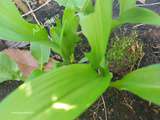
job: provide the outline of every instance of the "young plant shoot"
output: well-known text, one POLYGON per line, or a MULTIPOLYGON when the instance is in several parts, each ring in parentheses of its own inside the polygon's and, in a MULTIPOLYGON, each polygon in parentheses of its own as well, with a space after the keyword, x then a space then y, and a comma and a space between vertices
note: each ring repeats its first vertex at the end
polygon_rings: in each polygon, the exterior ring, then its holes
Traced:
MULTIPOLYGON (((43 71, 44 64, 49 61, 50 49, 62 57, 62 61, 59 67, 41 75, 35 74, 38 76, 25 80, 25 83, 18 88, 0 103, 0 116, 2 120, 72 120, 76 118, 98 99, 109 87, 113 87, 131 92, 147 100, 159 105, 160 103, 160 64, 153 65, 139 69, 128 74, 121 79, 115 82, 111 81, 112 77, 112 73, 109 72, 108 60, 106 63, 106 52, 109 39, 112 30, 126 23, 137 23, 150 24, 160 26, 160 16, 152 11, 141 7, 136 7, 136 0, 119 0, 120 6, 120 13, 118 18, 114 19, 112 17, 112 0, 97 0, 94 6, 90 0, 55 0, 61 5, 65 6, 64 14, 61 22, 57 18, 56 26, 51 28, 51 38, 49 38, 47 32, 43 26, 29 23, 22 18, 12 0, 0 0, 0 39, 6 40, 31 42, 31 51, 33 55, 38 61, 40 70, 43 71), (74 49, 80 39, 77 33, 80 25, 81 29, 81 33, 87 38, 91 48, 91 51, 85 54, 88 62, 84 64, 79 64, 74 62, 74 49)), ((5 55, 1 54, 0 57, 0 67, 6 68, 8 70, 6 63, 2 63, 2 57, 8 61, 11 69, 7 72, 0 74, 0 82, 4 80, 3 75, 8 76, 5 80, 9 79, 14 79, 21 78, 15 74, 18 70, 14 62, 8 59, 5 55)))

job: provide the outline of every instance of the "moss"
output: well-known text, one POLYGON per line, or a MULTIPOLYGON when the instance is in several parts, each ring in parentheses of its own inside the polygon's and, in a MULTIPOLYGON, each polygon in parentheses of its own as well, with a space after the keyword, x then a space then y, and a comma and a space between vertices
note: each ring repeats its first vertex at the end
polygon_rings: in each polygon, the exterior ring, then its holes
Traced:
POLYGON ((144 53, 143 52, 143 45, 139 40, 136 32, 134 32, 127 36, 123 36, 119 37, 117 36, 111 39, 110 49, 109 47, 108 51, 107 58, 109 64, 110 70, 114 73, 119 75, 124 74, 132 69, 142 57, 144 53))

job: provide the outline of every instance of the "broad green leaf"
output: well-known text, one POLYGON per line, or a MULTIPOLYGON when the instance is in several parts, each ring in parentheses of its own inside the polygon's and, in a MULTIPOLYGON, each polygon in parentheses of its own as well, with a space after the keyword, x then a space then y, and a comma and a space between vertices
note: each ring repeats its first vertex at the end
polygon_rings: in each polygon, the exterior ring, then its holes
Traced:
POLYGON ((35 43, 31 43, 31 48, 30 49, 32 54, 35 59, 36 57, 36 59, 41 67, 42 68, 43 68, 43 64, 45 63, 49 63, 48 62, 50 55, 50 48, 40 44, 35 43))
POLYGON ((35 69, 27 79, 28 80, 32 80, 44 74, 45 72, 41 70, 37 69, 36 70, 35 69))
POLYGON ((75 14, 75 10, 70 8, 66 8, 64 12, 62 23, 63 24, 59 23, 58 24, 55 29, 55 31, 52 36, 53 36, 53 41, 56 41, 60 47, 61 54, 63 58, 65 63, 70 63, 73 56, 75 45, 76 47, 76 44, 79 40, 79 38, 77 34, 78 25, 79 23, 77 22, 79 22, 78 18, 75 14))
POLYGON ((100 77, 89 65, 85 64, 78 64, 74 65, 65 66, 45 74, 33 80, 27 82, 21 86, 14 92, 3 101, 0 104, 0 113, 1 119, 6 120, 62 120, 72 120, 82 113, 86 109, 105 91, 109 84, 111 77, 110 75, 104 77, 100 77), (19 104, 14 104, 15 102, 19 104))
POLYGON ((135 7, 136 5, 136 0, 119 0, 120 6, 120 15, 131 8, 135 7))
POLYGON ((86 37, 87 37, 91 47, 91 52, 88 54, 87 55, 88 58, 94 68, 98 68, 100 65, 104 60, 103 60, 105 56, 106 49, 111 29, 112 13, 112 0, 98 0, 96 3, 95 9, 94 13, 87 15, 80 14, 80 24, 82 28, 82 31, 86 37))
POLYGON ((44 44, 50 46, 52 46, 51 42, 48 39, 48 35, 46 31, 43 27, 26 22, 20 15, 16 7, 12 1, 13 0, 1 0, 0 3, 0 39, 6 40, 19 41, 36 42, 44 44))
POLYGON ((122 14, 118 19, 113 22, 113 27, 116 27, 123 24, 128 23, 140 23, 147 24, 156 25, 160 25, 160 16, 154 12, 145 8, 135 7, 133 8, 132 8, 122 14))
POLYGON ((19 69, 16 63, 12 60, 5 54, 1 52, 0 55, 0 82, 2 82, 6 80, 15 80, 19 78, 20 77, 19 73, 19 69))
POLYGON ((123 78, 123 79, 113 83, 112 86, 116 87, 122 90, 127 90, 134 93, 139 96, 143 98, 152 102, 160 105, 160 64, 156 64, 158 65, 151 65, 151 66, 139 69, 131 73, 130 73, 123 78))

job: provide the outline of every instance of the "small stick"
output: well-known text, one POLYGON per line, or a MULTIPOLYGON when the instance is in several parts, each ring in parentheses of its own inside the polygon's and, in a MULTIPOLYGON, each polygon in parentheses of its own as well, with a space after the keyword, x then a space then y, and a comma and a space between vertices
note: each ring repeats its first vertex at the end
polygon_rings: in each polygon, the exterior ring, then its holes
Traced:
POLYGON ((152 46, 152 48, 156 48, 154 49, 160 48, 160 45, 156 45, 158 46, 152 46))
POLYGON ((101 97, 104 107, 105 116, 105 120, 107 120, 107 111, 105 101, 103 96, 101 96, 101 97))
POLYGON ((33 9, 30 11, 22 15, 22 17, 24 17, 37 11, 45 6, 50 2, 51 2, 51 0, 47 0, 46 2, 37 8, 33 10, 33 9))
POLYGON ((160 5, 160 2, 156 2, 156 3, 144 4, 139 4, 136 6, 140 7, 151 6, 157 5, 160 5))
POLYGON ((35 13, 31 11, 33 11, 28 1, 29 0, 25 0, 27 4, 27 6, 28 6, 30 10, 32 15, 36 21, 39 26, 40 24, 40 23, 37 18, 35 14, 33 14, 35 13))

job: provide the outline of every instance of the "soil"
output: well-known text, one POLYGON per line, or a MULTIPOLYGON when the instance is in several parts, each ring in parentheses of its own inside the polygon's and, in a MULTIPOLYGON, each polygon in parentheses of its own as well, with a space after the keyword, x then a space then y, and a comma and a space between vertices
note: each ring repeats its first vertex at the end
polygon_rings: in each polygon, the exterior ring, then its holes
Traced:
POLYGON ((0 101, 1 101, 13 91, 19 86, 24 83, 22 82, 24 81, 11 80, 7 80, 9 81, 6 81, 2 83, 0 83, 0 101))
MULTIPOLYGON (((142 99, 137 96, 125 91, 120 91, 116 89, 112 88, 109 88, 97 102, 96 102, 76 120, 160 120, 160 106, 155 105, 142 99)), ((138 67, 142 67, 153 64, 160 63, 160 28, 153 26, 143 25, 139 26, 135 25, 126 25, 117 30, 113 33, 119 34, 123 34, 122 33, 126 35, 133 30, 137 30, 140 40, 143 42, 144 46, 144 50, 145 54, 138 67)), ((46 21, 46 18, 50 18, 55 16, 55 15, 59 13, 58 11, 60 10, 60 14, 64 13, 63 12, 62 8, 56 5, 56 6, 51 3, 50 2, 49 6, 50 7, 46 6, 36 12, 36 14, 39 20, 43 23, 46 21), (58 12, 53 12, 55 7, 57 11, 58 12)), ((24 82, 20 81, 7 81, 0 84, 0 101, 24 82)), ((88 42, 85 40, 81 43, 80 43, 78 48, 76 48, 76 53, 78 53, 78 55, 76 55, 78 61, 84 54, 82 53, 89 50, 88 42)), ((160 13, 160 7, 158 5, 149 7, 151 9, 159 13, 160 13)), ((114 11, 115 15, 115 17, 117 17, 118 9, 114 11)), ((157 2, 160 0, 152 0, 152 2, 157 2)), ((117 79, 117 75, 113 77, 117 79)), ((151 0, 147 2, 150 4, 151 0)))
MULTIPOLYGON (((158 106, 146 101, 131 93, 124 91, 120 91, 116 89, 112 88, 109 88, 97 102, 90 107, 86 112, 82 114, 78 120, 159 120, 160 118, 160 106, 158 106), (104 99, 105 103, 103 103, 102 98, 104 99)), ((114 32, 114 34, 121 34, 126 35, 130 33, 131 31, 136 30, 138 33, 139 37, 141 41, 144 45, 144 56, 140 62, 140 66, 137 67, 142 67, 153 64, 160 63, 160 28, 156 28, 158 27, 144 25, 137 28, 135 26, 131 25, 125 25, 119 29, 114 32)), ((119 78, 119 76, 114 76, 114 80, 119 78)))

